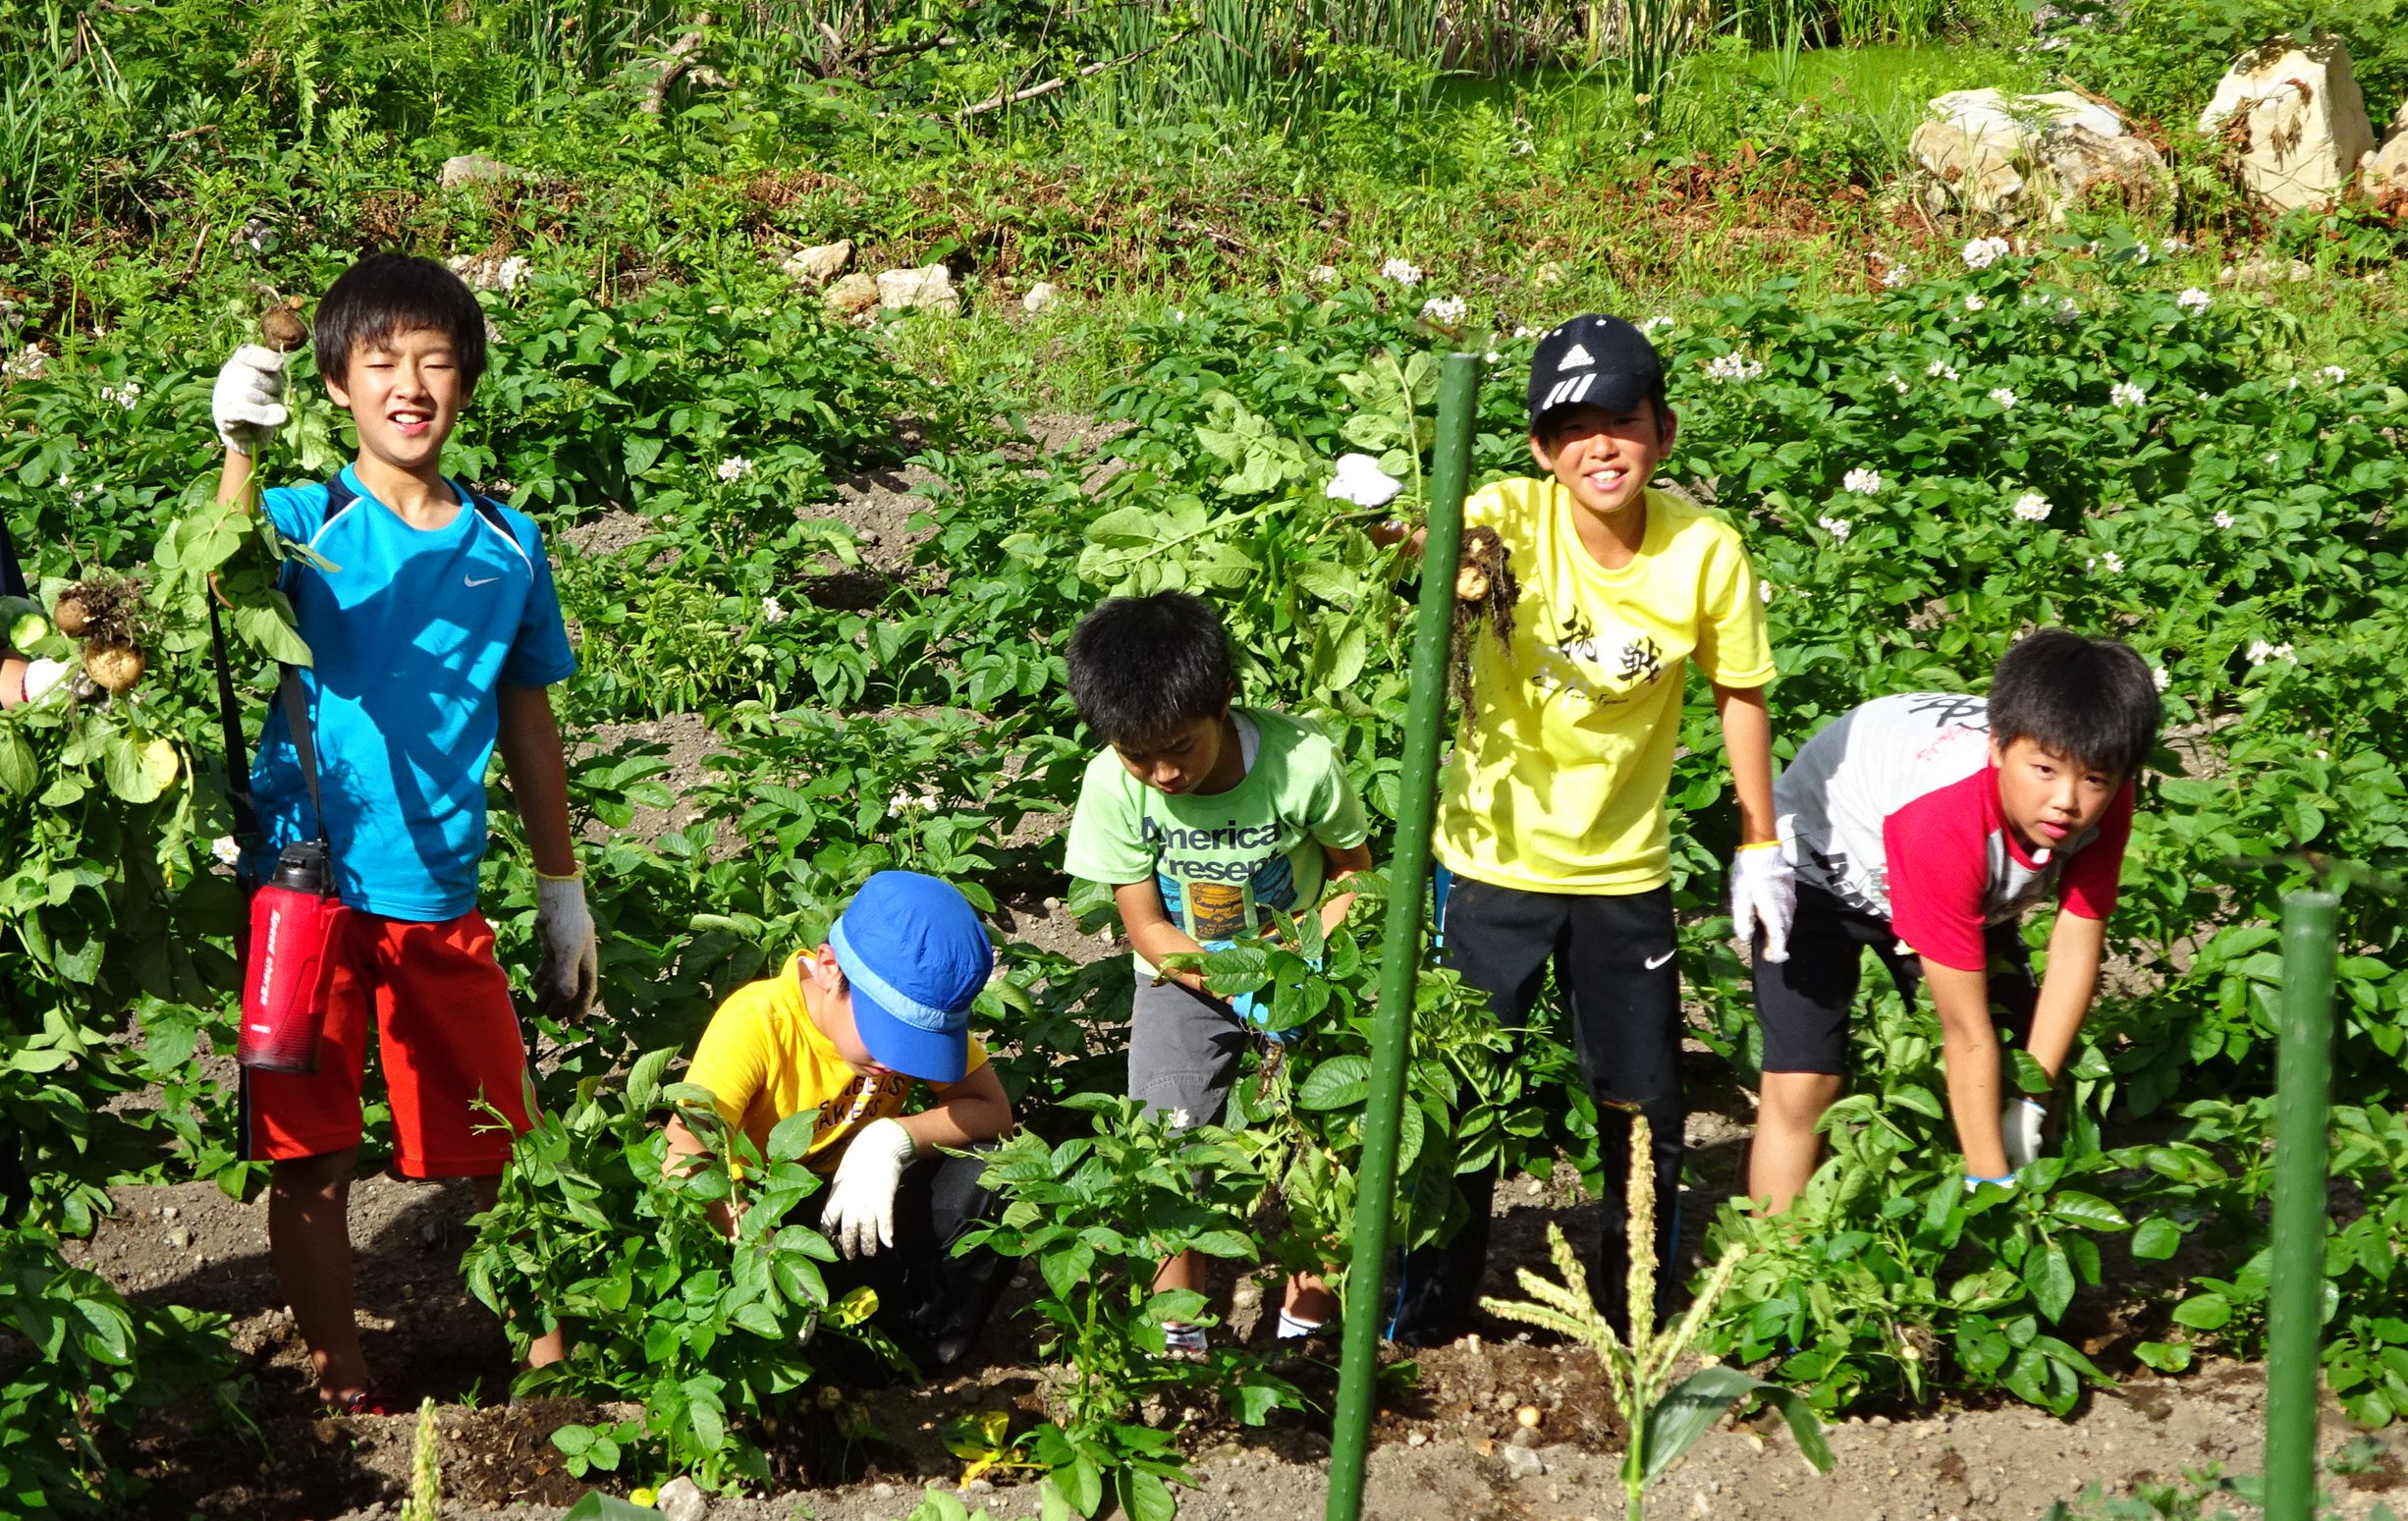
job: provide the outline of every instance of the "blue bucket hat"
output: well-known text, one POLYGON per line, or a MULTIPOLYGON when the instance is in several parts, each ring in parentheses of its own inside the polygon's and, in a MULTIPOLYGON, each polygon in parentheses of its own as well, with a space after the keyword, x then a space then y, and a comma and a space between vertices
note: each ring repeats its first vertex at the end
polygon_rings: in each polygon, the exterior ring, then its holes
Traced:
POLYGON ((873 1059, 895 1071, 940 1085, 958 1081, 966 1072, 968 1008, 991 975, 994 949, 970 904, 953 885, 921 873, 891 870, 874 874, 863 885, 830 931, 830 945, 849 985, 856 1034, 873 1059))

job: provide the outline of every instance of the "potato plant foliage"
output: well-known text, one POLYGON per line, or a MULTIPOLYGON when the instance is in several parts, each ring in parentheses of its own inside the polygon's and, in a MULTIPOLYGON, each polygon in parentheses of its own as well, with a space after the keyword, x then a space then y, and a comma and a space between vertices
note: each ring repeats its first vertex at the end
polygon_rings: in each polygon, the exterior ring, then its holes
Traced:
MULTIPOLYGON (((1286 706, 1328 731, 1381 821, 1395 817, 1407 568, 1365 538, 1366 512, 1323 495, 1339 454, 1372 454, 1418 507, 1441 349, 1494 352, 1476 437, 1479 479, 1527 470, 1520 391, 1528 339, 1432 331, 1413 293, 1357 287, 1195 301, 1122 333, 1134 366, 1106 400, 1109 472, 993 424, 1020 404, 1003 385, 936 387, 761 272, 599 300, 575 278, 543 269, 485 299, 499 339, 452 466, 544 522, 585 674, 558 693, 603 957, 603 1013, 581 1028, 538 1030, 549 1120, 470 1257, 480 1294, 527 1328, 562 1319, 589 1339, 556 1382, 647 1403, 642 1421, 567 1439, 586 1467, 758 1481, 756 1432, 809 1378, 790 1333, 816 1316, 807 1240, 709 1241, 689 1217, 709 1184, 656 1180, 660 1051, 688 1051, 718 999, 815 939, 867 873, 897 863, 954 876, 983 908, 1060 895, 1058 827, 1090 749, 1066 696, 1061 642, 1101 595, 1181 585, 1215 601, 1236 636, 1245 700, 1286 706), (934 474, 912 542, 869 545, 829 513, 829 481, 899 459, 934 474), (668 745, 638 727, 667 713, 706 722, 704 781, 674 793, 668 745)), ((1823 1406, 1998 1387, 2055 1412, 2127 1356, 2164 1368, 2261 1344, 2276 903, 2326 857, 2408 868, 2402 493, 2408 486, 2408 346, 2377 333, 2323 369, 2293 362, 2282 317, 2248 295, 2171 290, 2124 236, 1808 302, 1778 283, 1655 325, 1682 427, 1668 474, 1740 527, 1769 584, 1779 753, 1869 696, 1980 683, 2011 638, 2038 622, 2118 632, 2162 670, 2173 733, 2148 773, 2112 937, 2116 969, 2060 1093, 2062 1143, 2013 1195, 1962 1194, 1929 1015, 1878 1000, 1859 1022, 1860 1076, 1795 1233, 1724 1210, 1715 1230, 1749 1253, 1707 1336, 1823 1406), (2130 1344, 2086 1357, 2083 1329, 2112 1304, 2140 1329, 2130 1344)), ((0 1097, 13 1122, 0 1151, 3 1427, 71 1438, 0 1445, 11 1494, 101 1494, 106 1421, 213 1328, 126 1306, 95 1279, 61 1270, 56 1239, 90 1229, 109 1181, 211 1176, 239 1192, 258 1180, 226 1150, 229 1101, 197 1059, 227 1042, 236 896, 209 848, 231 827, 206 660, 205 574, 220 570, 250 725, 286 644, 268 547, 209 517, 205 363, 248 329, 162 309, 0 386, 0 504, 45 596, 97 572, 136 574, 159 626, 149 674, 126 698, 57 697, 0 716, 0 1097)), ((1245 944, 1205 963, 1216 989, 1270 988, 1275 1019, 1303 1031, 1279 1069, 1247 1077, 1235 1130, 1178 1143, 1091 1096, 1118 1092, 1129 970, 1012 943, 977 1016, 1032 1137, 1087 1150, 1004 1175, 1027 1199, 1080 1177, 1065 1224, 1210 1142, 1225 1255, 1295 1268, 1329 1256, 1347 1217, 1377 956, 1370 906, 1339 937, 1245 944)), ((2408 1143, 2397 1131, 2408 1010, 2399 904, 2365 888, 2346 898, 2334 1172, 2355 1204, 2331 1235, 2327 1375, 2353 1416, 2381 1423, 2408 1409, 2408 1278, 2386 1247, 2408 1208, 2408 1143)), ((1399 1235, 1445 1230, 1460 1168, 1595 1163, 1593 1122, 1553 1029, 1506 1041, 1443 970, 1421 979, 1399 1235)), ((1083 1392, 1041 1432, 980 1434, 990 1448, 1060 1472, 1066 1499, 1151 1511, 1178 1469, 1174 1447, 1130 1433, 1122 1361, 1061 1317, 1109 1314, 1135 1346, 1162 1317, 1134 1264, 1168 1240, 1089 1239, 1120 1276, 1052 1282, 1041 1305, 1083 1392)), ((1707 703, 1691 704, 1673 783, 1675 894, 1700 1038, 1752 1078, 1752 1011, 1719 904, 1735 825, 1707 703)), ((531 967, 534 880, 503 807, 483 896, 514 972, 531 967)), ((320 477, 344 456, 341 421, 305 375, 271 477, 320 477)), ((1004 1242, 1044 1264, 1077 1248, 1018 1218, 1004 1242)), ((1231 1371, 1258 1417, 1284 1400, 1231 1371)))

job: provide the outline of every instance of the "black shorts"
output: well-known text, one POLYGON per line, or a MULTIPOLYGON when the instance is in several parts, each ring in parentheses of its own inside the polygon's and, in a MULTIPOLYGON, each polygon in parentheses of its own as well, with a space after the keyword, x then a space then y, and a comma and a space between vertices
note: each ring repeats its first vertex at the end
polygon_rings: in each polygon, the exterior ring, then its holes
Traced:
MULTIPOLYGON (((1763 1041, 1763 1071, 1845 1075, 1849 1068, 1848 1019, 1859 986, 1864 949, 1874 950, 1910 1005, 1923 980, 1919 956, 1900 946, 1888 921, 1847 905, 1820 888, 1800 885, 1785 963, 1764 961, 1760 940, 1754 953, 1753 983, 1763 1041)), ((2018 923, 2011 921, 1988 927, 1985 938, 1993 1020, 2020 1045, 2028 1038, 2038 992, 2018 923)))

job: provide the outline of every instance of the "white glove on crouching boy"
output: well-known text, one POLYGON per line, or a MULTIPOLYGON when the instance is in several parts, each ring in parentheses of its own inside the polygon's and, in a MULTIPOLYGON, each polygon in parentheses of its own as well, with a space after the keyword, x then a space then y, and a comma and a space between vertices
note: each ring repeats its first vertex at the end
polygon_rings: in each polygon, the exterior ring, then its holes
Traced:
POLYGON ((822 1216, 821 1230, 848 1259, 873 1255, 881 1248, 894 1245, 894 1203, 903 1171, 917 1152, 908 1130, 897 1118, 887 1117, 871 1121, 849 1142, 833 1177, 829 1199, 822 1216))

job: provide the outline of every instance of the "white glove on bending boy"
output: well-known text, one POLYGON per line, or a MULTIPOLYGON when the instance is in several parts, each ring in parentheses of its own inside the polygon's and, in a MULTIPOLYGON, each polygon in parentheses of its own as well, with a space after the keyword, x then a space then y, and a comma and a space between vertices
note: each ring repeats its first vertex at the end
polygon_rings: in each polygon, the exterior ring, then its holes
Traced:
POLYGON ((1764 959, 1776 964, 1788 958, 1786 941, 1795 913, 1795 872, 1777 842, 1739 848, 1732 860, 1730 875, 1732 934, 1744 946, 1752 946, 1759 926, 1765 935, 1764 959))
POLYGON ((821 1229, 848 1259, 875 1254, 881 1246, 892 1247, 894 1240, 894 1202, 903 1171, 917 1152, 907 1128, 891 1116, 870 1122, 849 1142, 834 1175, 829 1200, 822 1213, 821 1229))
POLYGON ((537 930, 541 952, 534 983, 537 1010, 552 1018, 580 1019, 590 1011, 598 989, 598 946, 595 925, 587 906, 579 876, 553 877, 538 873, 537 930))
POLYGON ((287 421, 285 356, 261 345, 244 345, 225 362, 215 381, 212 397, 212 420, 221 444, 230 451, 250 456, 287 421))
POLYGON ((2007 1100, 2000 1111, 2000 1125, 2004 1151, 2010 1169, 2018 1171, 2033 1163, 2041 1154, 2043 1143, 2043 1128, 2047 1115, 2046 1108, 2029 1097, 2017 1096, 2007 1100))

